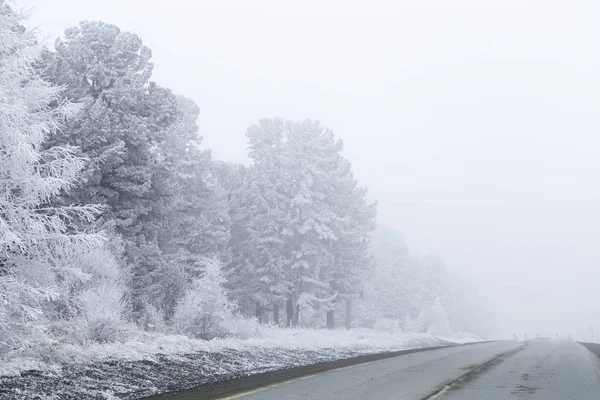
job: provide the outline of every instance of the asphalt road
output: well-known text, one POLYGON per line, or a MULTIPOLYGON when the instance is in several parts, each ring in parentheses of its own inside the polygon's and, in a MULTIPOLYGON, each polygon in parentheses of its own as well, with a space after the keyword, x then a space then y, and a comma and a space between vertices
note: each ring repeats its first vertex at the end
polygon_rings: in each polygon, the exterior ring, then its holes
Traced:
POLYGON ((522 350, 509 357, 505 357, 502 362, 490 368, 484 373, 460 383, 439 398, 439 400, 477 400, 481 399, 492 400, 518 399, 539 400, 600 400, 600 359, 580 344, 570 341, 546 340, 536 340, 531 342, 522 350))
POLYGON ((370 362, 295 379, 224 398, 228 400, 301 400, 313 399, 326 400, 467 400, 526 399, 539 400, 600 399, 600 362, 598 358, 576 342, 538 339, 523 343, 511 342, 493 342, 445 348, 409 354, 384 360, 370 362))

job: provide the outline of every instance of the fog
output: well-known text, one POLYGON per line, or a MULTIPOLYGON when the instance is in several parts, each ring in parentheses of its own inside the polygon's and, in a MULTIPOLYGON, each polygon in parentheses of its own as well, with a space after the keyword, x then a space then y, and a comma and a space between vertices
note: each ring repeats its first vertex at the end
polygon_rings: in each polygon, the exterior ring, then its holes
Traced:
POLYGON ((286 4, 280 1, 108 0, 21 0, 19 5, 36 7, 31 20, 50 41, 81 20, 102 20, 138 34, 153 51, 155 81, 193 99, 201 109, 199 124, 205 145, 217 159, 247 163, 245 129, 261 117, 305 118, 318 119, 345 141, 344 155, 351 161, 358 180, 369 188, 371 198, 378 200, 378 223, 401 230, 413 252, 439 254, 450 269, 460 270, 477 281, 496 312, 499 336, 546 334, 571 334, 578 339, 590 339, 590 326, 600 331, 600 297, 596 288, 600 279, 600 214, 597 207, 600 201, 599 108, 600 29, 597 24, 600 8, 596 1, 409 1, 393 2, 305 1, 286 4))

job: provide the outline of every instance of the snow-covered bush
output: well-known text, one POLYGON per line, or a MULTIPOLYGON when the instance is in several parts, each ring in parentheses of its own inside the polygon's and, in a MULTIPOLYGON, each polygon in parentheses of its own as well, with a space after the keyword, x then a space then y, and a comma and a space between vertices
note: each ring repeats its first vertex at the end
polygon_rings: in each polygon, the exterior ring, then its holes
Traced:
POLYGON ((235 304, 228 299, 224 288, 225 280, 222 270, 221 262, 216 257, 205 260, 204 271, 201 277, 193 282, 184 296, 177 304, 173 318, 173 327, 176 333, 207 340, 219 337, 224 337, 232 335, 246 335, 252 330, 250 326, 252 322, 234 314, 235 304))
POLYGON ((255 317, 246 317, 240 314, 235 314, 226 324, 228 332, 228 336, 233 337, 240 339, 246 339, 256 337, 260 335, 259 325, 255 317))
POLYGON ((12 268, 10 272, 1 271, 0 282, 0 356, 9 351, 21 350, 29 346, 35 341, 45 341, 48 320, 42 311, 44 302, 57 298, 58 294, 55 290, 34 285, 22 278, 16 268, 12 268))
POLYGON ((62 265, 64 270, 72 270, 80 272, 78 276, 67 279, 61 279, 57 281, 58 297, 45 305, 45 313, 51 319, 50 326, 52 338, 59 341, 80 343, 90 341, 103 343, 116 340, 120 328, 125 324, 127 311, 126 288, 120 267, 109 248, 105 246, 96 246, 88 248, 75 250, 57 262, 57 265, 62 265))
POLYGON ((81 304, 82 317, 86 323, 87 338, 97 343, 112 342, 117 339, 119 331, 124 323, 125 303, 123 293, 123 287, 112 285, 107 282, 85 289, 78 297, 81 304))
POLYGON ((439 298, 436 298, 433 304, 422 309, 417 319, 418 331, 421 332, 437 336, 450 336, 452 332, 446 311, 443 306, 439 298))

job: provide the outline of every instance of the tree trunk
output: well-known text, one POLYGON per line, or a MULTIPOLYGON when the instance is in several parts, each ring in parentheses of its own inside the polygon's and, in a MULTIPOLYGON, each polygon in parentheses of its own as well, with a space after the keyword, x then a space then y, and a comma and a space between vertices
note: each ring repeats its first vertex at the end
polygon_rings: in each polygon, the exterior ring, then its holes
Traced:
POLYGON ((289 298, 286 302, 286 319, 287 319, 286 323, 286 327, 291 327, 293 322, 294 316, 294 312, 293 301, 289 298))
POLYGON ((273 320, 275 325, 279 326, 279 305, 278 303, 274 303, 273 306, 273 320))
POLYGON ((296 304, 295 306, 295 310, 293 323, 294 327, 298 327, 299 325, 299 317, 300 309, 299 304, 296 304))
POLYGON ((256 302, 256 306, 255 315, 259 323, 262 323, 262 308, 259 302, 256 302))
POLYGON ((346 305, 345 324, 345 328, 347 329, 351 329, 352 325, 351 303, 351 298, 347 298, 346 301, 346 305))
POLYGON ((334 329, 334 311, 332 310, 328 310, 327 313, 327 328, 330 329, 334 329))

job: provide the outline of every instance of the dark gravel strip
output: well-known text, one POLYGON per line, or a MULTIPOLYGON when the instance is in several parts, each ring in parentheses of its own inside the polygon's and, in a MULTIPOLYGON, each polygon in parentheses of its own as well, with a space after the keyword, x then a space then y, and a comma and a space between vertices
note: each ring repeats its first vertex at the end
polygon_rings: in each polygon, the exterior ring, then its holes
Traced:
MULTIPOLYGON (((325 348, 314 351, 284 348, 257 349, 250 351, 243 351, 232 349, 216 352, 201 352, 179 355, 155 355, 152 360, 134 361, 113 360, 93 362, 86 364, 63 365, 60 373, 33 370, 25 371, 19 376, 0 376, 0 400, 90 400, 116 398, 123 399, 138 399, 163 393, 176 392, 180 395, 187 389, 202 387, 215 393, 217 388, 237 391, 253 380, 241 382, 240 378, 263 375, 257 380, 262 381, 272 372, 281 371, 282 376, 298 367, 313 366, 327 369, 336 368, 333 363, 327 368, 329 362, 361 362, 361 357, 373 357, 368 348, 325 348)), ((453 345, 436 339, 427 344, 421 340, 414 343, 407 342, 405 346, 415 348, 429 346, 453 345)), ((384 358, 386 353, 374 356, 384 358)), ((153 397, 158 398, 178 398, 176 397, 153 397)))
POLYGON ((182 391, 151 396, 146 398, 148 400, 213 400, 273 384, 280 383, 292 379, 315 374, 338 368, 395 357, 407 354, 437 349, 444 347, 452 346, 455 344, 447 344, 447 345, 381 353, 365 355, 338 360, 284 369, 270 372, 266 372, 216 383, 208 384, 198 387, 182 391))

